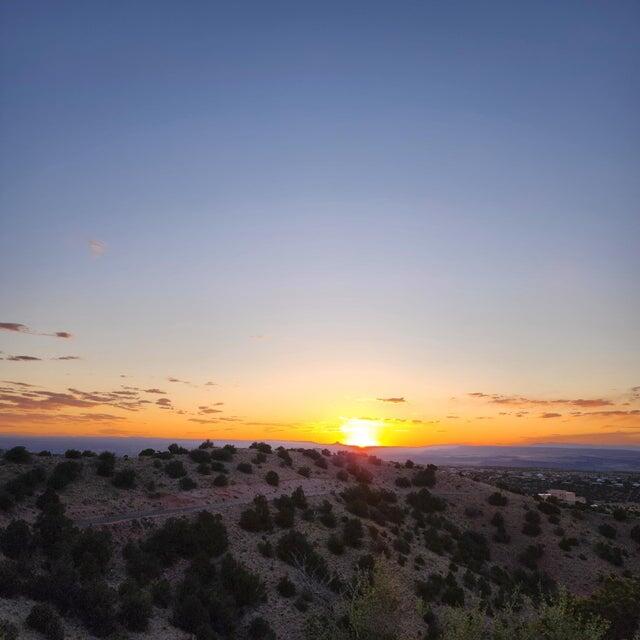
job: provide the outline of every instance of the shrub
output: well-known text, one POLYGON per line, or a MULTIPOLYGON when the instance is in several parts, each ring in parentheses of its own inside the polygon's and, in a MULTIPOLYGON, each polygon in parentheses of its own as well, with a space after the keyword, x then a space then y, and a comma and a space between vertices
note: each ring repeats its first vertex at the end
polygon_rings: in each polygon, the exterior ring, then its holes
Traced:
POLYGON ((121 596, 118 616, 122 624, 129 630, 135 632, 143 632, 147 630, 149 619, 152 614, 152 602, 150 596, 136 585, 131 583, 127 583, 121 592, 121 596))
POLYGON ((249 640, 276 640, 276 636, 275 633, 267 621, 260 617, 255 617, 248 626, 247 633, 249 640))
POLYGON ((155 605, 161 608, 167 608, 171 602, 172 594, 172 590, 170 582, 165 579, 156 581, 152 586, 151 589, 152 598, 155 605))
POLYGON ((9 493, 5 491, 0 491, 0 510, 7 512, 13 508, 15 504, 13 499, 9 493))
POLYGON ((263 531, 271 531, 273 527, 272 521, 267 500, 263 495, 256 495, 253 500, 253 507, 242 512, 239 525, 245 530, 254 532, 263 531))
POLYGON ((624 562, 622 550, 618 547, 613 546, 608 543, 598 542, 594 546, 594 550, 597 556, 616 566, 622 566, 624 562))
POLYGON ((358 571, 352 581, 344 585, 343 596, 334 607, 321 616, 313 615, 307 621, 305 630, 306 637, 315 640, 395 640, 401 638, 415 637, 407 628, 413 612, 411 606, 402 590, 399 577, 391 572, 383 566, 376 566, 373 571, 358 571))
POLYGON ((265 463, 267 459, 267 455, 261 452, 258 452, 252 459, 252 463, 258 465, 265 463))
POLYGON ((419 487, 431 487, 435 486, 436 482, 436 473, 437 467, 434 465, 427 465, 427 467, 423 469, 419 469, 412 477, 412 485, 419 487))
POLYGON ((486 611, 478 606, 466 609, 454 608, 445 610, 440 620, 442 637, 462 640, 516 638, 524 640, 603 640, 608 625, 598 617, 585 617, 576 615, 571 598, 562 591, 560 596, 553 600, 543 600, 539 608, 525 618, 518 615, 513 605, 509 605, 492 620, 486 615, 486 611))
POLYGON ((411 485, 411 481, 407 478, 403 476, 402 476, 395 478, 395 485, 400 488, 409 488, 411 485))
POLYGON ((628 513, 626 509, 621 507, 618 507, 613 510, 612 514, 614 519, 621 522, 626 521, 628 518, 628 513))
POLYGON ((177 479, 183 477, 187 475, 187 471, 182 461, 178 460, 172 460, 166 464, 164 468, 165 472, 169 477, 173 479, 177 479))
POLYGON ((115 474, 112 480, 112 484, 118 488, 125 489, 133 489, 136 485, 136 475, 135 471, 131 468, 127 468, 120 471, 115 474))
POLYGON ((211 457, 208 451, 204 449, 199 448, 189 452, 189 456, 192 461, 199 464, 202 463, 206 463, 210 461, 211 457))
POLYGON ((60 490, 66 487, 66 486, 80 477, 82 470, 82 464, 73 460, 69 460, 56 464, 48 481, 49 486, 56 490, 60 490))
POLYGON ((24 555, 30 550, 32 543, 32 536, 29 524, 23 520, 12 520, 5 529, 0 530, 0 547, 5 555, 10 558, 16 559, 24 555))
POLYGON ((360 518, 350 518, 345 521, 343 525, 343 540, 346 545, 355 548, 359 548, 362 544, 362 538, 364 534, 364 530, 360 518))
POLYGON ((238 471, 239 471, 246 474, 251 474, 253 473, 253 469, 252 464, 244 462, 242 463, 238 463, 236 467, 238 471))
POLYGON ((458 541, 456 551, 454 555, 454 560, 464 565, 477 572, 482 568, 482 565, 490 560, 490 551, 484 534, 468 530, 463 532, 458 541))
POLYGON ((64 631, 60 619, 55 611, 48 604, 35 604, 31 610, 26 620, 26 625, 41 633, 50 640, 62 640, 64 637, 64 631))
POLYGON ((29 451, 23 446, 15 446, 5 452, 4 457, 5 461, 13 463, 21 464, 25 464, 31 462, 31 455, 29 451))
POLYGON ((298 473, 302 476, 306 478, 308 478, 311 476, 311 472, 310 468, 306 466, 303 466, 298 469, 298 473))
POLYGON ((196 468, 197 473, 201 475, 211 475, 212 471, 212 466, 208 463, 199 463, 196 468))
POLYGON ((560 549, 567 552, 571 551, 572 547, 578 545, 578 539, 571 537, 572 538, 562 537, 558 544, 559 544, 560 549))
POLYGON ((327 540, 327 547, 329 551, 335 555, 341 555, 344 551, 344 544, 341 538, 334 534, 330 534, 327 540))
POLYGON ((343 470, 337 471, 336 478, 341 481, 346 482, 349 480, 349 476, 347 472, 343 470))
POLYGON ((539 544, 537 545, 528 545, 525 550, 519 554, 518 559, 519 562, 531 570, 535 570, 539 559, 544 555, 544 546, 539 544))
POLYGON ((139 457, 152 457, 155 455, 156 451, 152 448, 146 448, 139 452, 139 457))
POLYGON ((106 570, 112 557, 113 550, 112 537, 110 531, 103 529, 86 528, 79 533, 75 542, 72 548, 72 558, 75 567, 95 567, 97 572, 104 573, 106 570))
POLYGON ((305 509, 309 506, 304 491, 302 487, 298 487, 292 492, 291 496, 294 506, 300 509, 305 509))
POLYGON ((253 442, 248 448, 255 449, 264 454, 272 454, 272 448, 270 444, 262 442, 253 442))
POLYGON ((577 613, 587 616, 598 616, 611 624, 607 637, 615 640, 637 638, 634 634, 640 622, 640 609, 637 605, 640 600, 640 580, 626 579, 610 576, 604 580, 600 587, 593 594, 577 603, 577 613))
POLYGON ((3 640, 18 640, 19 634, 18 628, 12 623, 7 620, 0 619, 0 638, 3 640))
POLYGON ((65 458, 72 459, 78 459, 82 457, 82 452, 78 450, 74 449, 69 449, 65 451, 65 458))
POLYGON ((640 544, 640 525, 636 525, 630 530, 629 535, 631 539, 632 540, 638 544, 640 544))
POLYGON ((113 475, 115 469, 115 465, 116 459, 115 454, 111 452, 105 451, 98 455, 98 463, 96 467, 96 473, 101 476, 105 477, 109 477, 113 475))
POLYGON ((265 479, 268 484, 274 486, 278 486, 279 484, 279 477, 278 473, 272 470, 270 472, 269 470, 265 476, 265 479))
POLYGON ((277 452, 277 456, 281 459, 283 466, 292 467, 293 461, 288 451, 282 447, 278 447, 277 452))
POLYGON ((227 476, 223 474, 220 474, 215 477, 213 481, 213 485, 219 487, 224 487, 228 486, 228 480, 227 476))
POLYGON ((288 576, 284 576, 280 578, 277 584, 277 591, 281 596, 286 598, 293 597, 297 591, 294 583, 290 580, 288 576))
POLYGON ((92 581, 84 584, 78 596, 77 606, 79 615, 85 626, 90 632, 99 637, 107 636, 115 630, 117 621, 115 607, 118 594, 103 581, 92 581))
POLYGON ((222 584, 224 588, 233 598, 238 606, 256 605, 265 599, 265 587, 258 575, 251 572, 241 563, 233 558, 229 553, 223 557, 220 569, 220 575, 222 584))
POLYGON ((426 488, 422 488, 417 492, 412 492, 407 495, 406 499, 409 505, 419 512, 428 514, 446 510, 446 504, 444 500, 435 496, 426 488))
POLYGON ((198 485, 194 480, 187 476, 184 476, 179 481, 179 488, 184 491, 189 491, 195 489, 198 485))
POLYGON ((508 500, 506 496, 500 492, 494 492, 488 497, 487 501, 490 505, 495 506, 507 506, 508 500))
POLYGON ((490 524, 498 528, 502 528, 505 526, 505 522, 504 517, 500 512, 496 512, 490 521, 490 524))
POLYGON ((268 558, 273 558, 273 548, 269 540, 265 540, 258 543, 257 547, 259 552, 263 557, 268 558))
POLYGON ((316 552, 304 534, 296 531, 290 531, 282 536, 278 541, 276 549, 277 556, 285 562, 293 566, 301 568, 305 573, 325 579, 328 575, 328 569, 325 559, 316 552))
POLYGON ((606 523, 602 523, 598 528, 598 532, 603 536, 610 539, 615 539, 617 535, 617 531, 615 527, 606 523))

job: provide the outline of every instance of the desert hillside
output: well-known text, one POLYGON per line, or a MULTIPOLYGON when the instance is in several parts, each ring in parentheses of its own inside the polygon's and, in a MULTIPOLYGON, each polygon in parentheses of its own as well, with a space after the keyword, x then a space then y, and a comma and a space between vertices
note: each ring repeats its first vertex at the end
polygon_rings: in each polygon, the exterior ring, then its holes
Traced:
POLYGON ((410 639, 448 637, 440 620, 447 611, 475 609, 490 617, 515 605, 527 608, 568 589, 571 606, 604 617, 609 623, 606 638, 632 638, 639 608, 627 604, 639 595, 640 526, 630 513, 603 514, 583 505, 570 506, 507 492, 434 466, 383 462, 374 456, 316 449, 276 450, 261 442, 244 449, 205 443, 191 452, 174 445, 167 451, 144 450, 137 458, 118 458, 108 453, 69 451, 63 456, 30 452, 18 447, 5 453, 0 465, 0 544, 4 555, 0 563, 0 614, 6 637, 35 638, 147 637, 160 639, 277 638, 282 640, 332 636, 410 639), (371 611, 388 612, 367 635, 357 635, 353 612, 375 596, 371 611), (616 611, 606 605, 617 592, 616 611), (339 621, 333 632, 326 621, 339 621))

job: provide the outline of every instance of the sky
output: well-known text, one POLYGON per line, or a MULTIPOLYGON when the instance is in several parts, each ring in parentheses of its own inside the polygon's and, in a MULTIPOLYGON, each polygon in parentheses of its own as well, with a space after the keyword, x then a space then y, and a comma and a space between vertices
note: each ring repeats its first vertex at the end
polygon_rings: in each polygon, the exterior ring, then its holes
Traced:
POLYGON ((639 2, 321 2, 32 2, 1 3, 0 9, 0 433, 283 439, 399 445, 531 443, 640 444, 640 90, 639 2))

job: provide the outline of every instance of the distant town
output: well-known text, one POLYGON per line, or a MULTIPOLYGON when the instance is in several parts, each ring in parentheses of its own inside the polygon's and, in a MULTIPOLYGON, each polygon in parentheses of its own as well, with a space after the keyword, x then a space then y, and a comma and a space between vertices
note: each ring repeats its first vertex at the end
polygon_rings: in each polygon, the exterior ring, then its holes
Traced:
POLYGON ((532 496, 551 497, 571 503, 583 501, 594 509, 610 506, 624 506, 628 509, 640 511, 640 472, 564 471, 535 468, 525 469, 520 468, 470 467, 447 467, 452 471, 456 471, 462 476, 514 492, 532 496))

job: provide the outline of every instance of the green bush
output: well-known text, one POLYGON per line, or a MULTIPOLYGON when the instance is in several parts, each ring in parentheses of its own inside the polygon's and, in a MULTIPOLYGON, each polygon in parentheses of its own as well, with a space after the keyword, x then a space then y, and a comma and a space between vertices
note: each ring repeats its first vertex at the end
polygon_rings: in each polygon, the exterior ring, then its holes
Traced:
POLYGON ((184 476, 179 481, 179 488, 183 491, 189 491, 195 489, 198 485, 194 480, 187 476, 184 476))
POLYGON ((265 479, 268 484, 274 486, 278 486, 279 484, 279 477, 278 473, 272 470, 269 470, 265 476, 265 479))
POLYGON ((260 617, 255 617, 248 626, 247 633, 249 640, 276 640, 276 636, 275 633, 267 621, 260 617))
POLYGON ((500 492, 494 492, 488 497, 487 501, 490 505, 495 506, 500 506, 500 507, 508 505, 508 500, 506 496, 500 492))
POLYGON ((344 543, 340 537, 334 534, 330 534, 327 540, 327 547, 329 551, 335 555, 341 555, 344 551, 344 543))
POLYGON ((594 546, 594 550, 597 556, 616 566, 622 566, 624 562, 622 549, 605 542, 597 542, 594 546))
POLYGON ((606 523, 602 523, 598 528, 598 532, 603 536, 610 539, 615 539, 617 535, 617 531, 615 527, 606 523))
POLYGON ((120 471, 115 474, 112 480, 112 484, 118 488, 125 489, 133 489, 136 485, 136 475, 135 471, 131 468, 127 468, 120 471))
POLYGON ((355 548, 358 548, 362 546, 362 539, 364 534, 364 530, 360 518, 348 518, 343 524, 343 529, 342 536, 345 545, 355 548))
POLYGON ((243 462, 237 464, 236 469, 241 472, 247 474, 252 474, 253 472, 253 468, 251 464, 249 463, 243 462))
POLYGON ((120 590, 120 601, 118 613, 119 620, 129 631, 138 632, 143 632, 147 630, 149 621, 152 614, 152 602, 151 598, 148 594, 133 583, 126 583, 120 590))
POLYGON ((295 567, 300 568, 309 575, 325 579, 328 575, 328 568, 325 559, 316 552, 304 534, 297 531, 290 531, 282 536, 278 541, 276 549, 277 556, 285 562, 295 567))
POLYGON ((19 632, 17 627, 12 623, 7 620, 0 619, 0 640, 18 640, 19 636, 19 632))
POLYGON ((56 490, 61 490, 80 477, 82 470, 82 464, 73 460, 70 460, 56 464, 48 481, 49 486, 56 490))
POLYGON ((10 558, 15 559, 25 555, 30 551, 32 544, 32 535, 30 526, 25 520, 12 520, 5 529, 0 529, 0 547, 5 555, 10 558))
POLYGON ((559 597, 551 601, 543 600, 539 608, 532 611, 529 616, 518 615, 514 604, 507 603, 506 607, 495 615, 493 621, 488 617, 485 611, 478 606, 466 609, 446 609, 441 617, 442 638, 457 640, 603 640, 608 624, 597 617, 585 617, 577 615, 571 598, 562 592, 559 597))
POLYGON ((271 531, 273 527, 273 523, 271 517, 267 500, 263 495, 256 495, 253 500, 253 507, 246 510, 241 513, 240 522, 240 527, 248 531, 256 532, 263 531, 271 531))
POLYGON ((49 640, 62 640, 64 637, 64 632, 61 621, 57 614, 49 605, 43 604, 35 604, 31 610, 26 620, 27 626, 41 633, 49 640))
POLYGON ((288 576, 284 576, 280 578, 277 584, 277 590, 279 594, 283 597, 288 598, 293 597, 297 591, 294 583, 290 580, 288 576))
POLYGON ((182 461, 178 460, 172 460, 166 464, 164 468, 165 472, 169 477, 173 479, 177 479, 183 477, 187 475, 187 471, 182 461))
POLYGON ((252 573, 243 564, 236 560, 229 553, 223 557, 220 569, 220 576, 222 585, 226 591, 231 595, 239 607, 252 605, 256 605, 266 599, 265 588, 264 584, 257 574, 252 573))
POLYGON ((23 446, 15 446, 5 452, 4 457, 5 461, 13 463, 22 464, 28 464, 31 460, 31 455, 29 451, 23 446))
POLYGON ((151 591, 153 602, 158 608, 166 608, 170 605, 172 598, 172 592, 171 583, 165 579, 161 579, 152 584, 151 591))
POLYGON ((419 487, 433 487, 436 483, 436 473, 437 467, 434 465, 427 465, 427 467, 423 469, 419 469, 413 476, 411 480, 413 485, 419 487))
POLYGON ((219 487, 224 487, 228 486, 229 482, 227 476, 223 474, 220 474, 215 477, 213 481, 213 485, 219 487))

